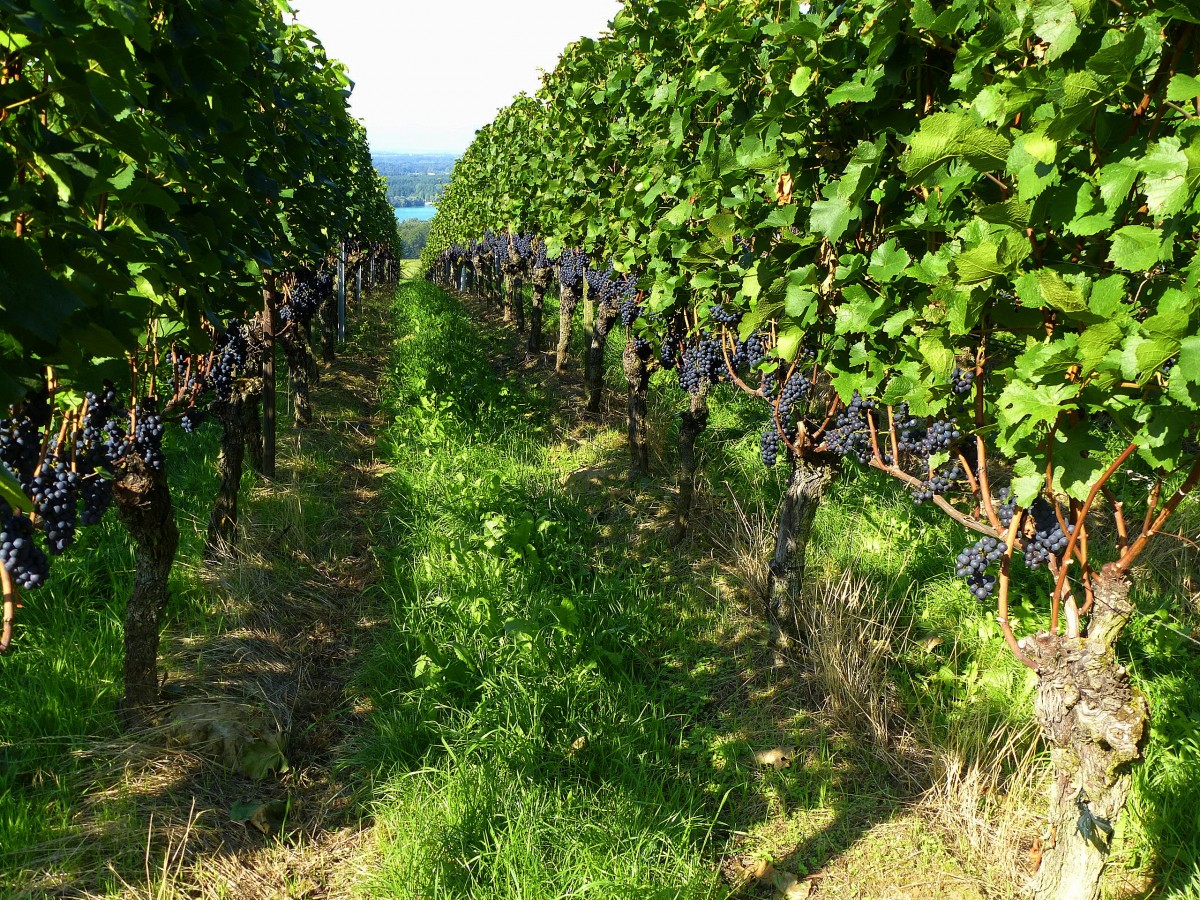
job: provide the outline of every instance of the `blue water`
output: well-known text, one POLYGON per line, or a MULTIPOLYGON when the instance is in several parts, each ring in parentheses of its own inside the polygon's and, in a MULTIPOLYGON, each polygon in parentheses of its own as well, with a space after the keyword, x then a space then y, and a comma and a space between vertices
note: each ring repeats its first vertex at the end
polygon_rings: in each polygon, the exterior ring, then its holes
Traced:
POLYGON ((419 207, 406 207, 394 208, 394 210, 397 221, 401 221, 413 219, 424 220, 429 220, 433 218, 438 208, 431 206, 421 206, 419 207))

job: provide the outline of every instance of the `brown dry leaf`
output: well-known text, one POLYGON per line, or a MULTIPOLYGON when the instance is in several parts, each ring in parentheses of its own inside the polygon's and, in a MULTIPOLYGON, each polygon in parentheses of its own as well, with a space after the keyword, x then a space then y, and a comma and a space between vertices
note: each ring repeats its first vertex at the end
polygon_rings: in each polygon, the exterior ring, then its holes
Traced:
POLYGON ((587 748, 588 745, 587 736, 580 736, 574 740, 570 746, 569 753, 571 755, 578 753, 587 748))
POLYGON ((769 860, 763 859, 762 860, 752 861, 747 869, 747 873, 760 880, 770 880, 775 874, 775 870, 772 864, 769 860))
POLYGON ((772 884, 784 900, 806 900, 812 892, 813 886, 812 881, 801 880, 794 874, 781 870, 777 870, 772 879, 772 884))
POLYGON ((787 205, 791 200, 794 184, 791 174, 785 172, 778 177, 775 190, 778 205, 787 205))
POLYGON ((767 751, 756 752, 754 756, 756 762, 761 766, 771 766, 778 770, 790 767, 795 755, 795 748, 774 748, 767 751))

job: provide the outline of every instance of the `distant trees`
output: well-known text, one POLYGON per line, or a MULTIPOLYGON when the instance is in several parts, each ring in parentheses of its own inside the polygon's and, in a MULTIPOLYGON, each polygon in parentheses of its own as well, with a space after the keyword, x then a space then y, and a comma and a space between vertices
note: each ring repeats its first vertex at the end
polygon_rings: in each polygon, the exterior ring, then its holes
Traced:
POLYGON ((411 259, 419 257, 426 246, 430 230, 431 220, 425 220, 409 219, 398 223, 397 231, 402 253, 402 258, 411 259))

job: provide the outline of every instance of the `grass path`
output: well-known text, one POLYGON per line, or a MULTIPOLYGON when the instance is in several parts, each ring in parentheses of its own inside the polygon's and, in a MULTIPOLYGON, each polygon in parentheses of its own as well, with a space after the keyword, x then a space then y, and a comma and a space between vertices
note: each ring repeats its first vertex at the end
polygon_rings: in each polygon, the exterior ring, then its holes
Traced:
MULTIPOLYGON (((580 415, 578 378, 526 359, 516 334, 487 307, 412 280, 352 311, 352 339, 315 391, 316 422, 300 432, 281 427, 278 479, 245 478, 241 552, 209 565, 199 545, 213 488, 214 428, 186 437, 169 457, 183 540, 163 648, 172 712, 160 731, 134 743, 114 731, 111 708, 120 691, 120 613, 130 574, 129 545, 114 522, 92 530, 36 603, 23 611, 20 649, 0 663, 0 897, 225 898, 691 898, 762 897, 990 899, 1016 897, 1037 827, 1036 748, 1024 726, 1031 684, 1005 653, 988 613, 969 600, 946 564, 960 538, 946 522, 916 509, 902 490, 850 473, 820 510, 810 556, 814 645, 792 655, 771 646, 759 603, 771 514, 782 476, 757 461, 757 409, 731 395, 713 405, 690 539, 668 548, 678 391, 661 375, 652 394, 652 478, 628 483, 618 349, 610 346, 610 391, 601 417, 580 415)), ((1185 898, 1196 852, 1182 824, 1200 768, 1160 736, 1137 824, 1180 845, 1166 896, 1185 898), (1181 786, 1164 799, 1154 785, 1181 786)), ((1163 656, 1173 667, 1152 683, 1160 708, 1192 709, 1169 692, 1187 658, 1163 656)), ((1134 829, 1114 874, 1152 870, 1134 829)))

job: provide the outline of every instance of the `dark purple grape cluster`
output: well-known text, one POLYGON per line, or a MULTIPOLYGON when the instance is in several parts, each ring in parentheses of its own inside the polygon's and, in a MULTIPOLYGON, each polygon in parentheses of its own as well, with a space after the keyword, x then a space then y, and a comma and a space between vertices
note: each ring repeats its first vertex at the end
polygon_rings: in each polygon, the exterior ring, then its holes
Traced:
POLYGON ((554 261, 547 256, 545 241, 538 241, 538 242, 533 254, 532 261, 533 268, 538 269, 545 269, 553 266, 554 261))
POLYGON ((14 511, 0 500, 0 563, 6 568, 18 587, 28 590, 41 586, 49 575, 49 559, 34 539, 34 526, 27 516, 14 511))
POLYGON ((727 306, 719 303, 711 306, 709 311, 710 317, 714 323, 728 327, 736 327, 740 322, 743 316, 742 311, 736 307, 727 306))
POLYGON ((761 448, 761 457, 765 466, 772 467, 777 463, 780 446, 780 437, 776 428, 772 425, 762 433, 760 442, 761 448))
POLYGON ((773 371, 763 372, 759 387, 759 392, 762 397, 768 400, 774 400, 776 389, 776 373, 773 371))
POLYGON ((956 558, 956 574, 966 579, 970 591, 976 599, 985 600, 994 593, 997 581, 995 576, 988 574, 987 570, 1007 552, 1007 544, 990 536, 986 536, 964 549, 956 558))
POLYGON ((523 261, 529 261, 533 256, 533 248, 534 236, 530 234, 519 234, 512 237, 512 245, 516 252, 516 255, 523 261))
POLYGON ((849 404, 834 420, 834 427, 826 434, 826 444, 831 451, 845 457, 854 457, 862 464, 868 463, 873 454, 867 418, 876 408, 875 401, 865 400, 855 391, 849 404))
POLYGON ((935 472, 914 491, 914 504, 920 505, 948 492, 953 486, 955 482, 963 477, 962 467, 956 462, 951 462, 935 472))
POLYGON ((699 392, 702 383, 706 380, 712 385, 721 381, 725 368, 724 356, 722 352, 720 342, 702 333, 697 341, 685 350, 679 370, 679 381, 682 388, 693 395, 699 392))
POLYGON ((565 288, 577 288, 581 287, 589 262, 587 254, 577 249, 565 250, 559 260, 559 276, 560 284, 565 288))
POLYGON ((735 352, 731 362, 734 369, 741 368, 753 368, 759 365, 767 354, 767 335, 760 333, 751 334, 745 341, 738 341, 735 345, 735 352))
POLYGON ((54 555, 60 555, 73 543, 76 531, 80 480, 79 475, 71 469, 68 463, 56 454, 52 454, 42 466, 30 485, 28 491, 45 535, 49 552, 54 555))
POLYGON ((953 371, 951 377, 952 390, 956 394, 962 396, 970 393, 974 384, 975 372, 972 368, 964 370, 957 367, 953 371))
POLYGON ((279 319, 285 324, 293 322, 305 327, 315 317, 320 305, 321 295, 313 284, 308 279, 299 279, 285 301, 279 308, 279 319))
POLYGON ((191 408, 184 411, 180 417, 180 427, 186 434, 192 434, 205 421, 206 415, 203 410, 196 408, 191 408))
POLYGON ((1009 488, 1005 487, 1000 490, 996 499, 993 504, 994 510, 1001 525, 1006 528, 1010 526, 1016 511, 1016 503, 1015 498, 1011 496, 1011 492, 1009 488))
POLYGON ((785 382, 781 391, 778 407, 778 420, 785 432, 791 435, 794 431, 792 419, 797 406, 803 402, 811 387, 811 382, 805 373, 796 370, 785 382))
POLYGON ((1064 533, 1053 508, 1047 501, 1039 497, 1031 506, 1029 511, 1034 523, 1035 533, 1033 538, 1026 541, 1024 551, 1024 562, 1029 569, 1035 570, 1066 551, 1069 540, 1069 533, 1064 533))
POLYGON ((214 343, 214 356, 210 376, 216 400, 222 403, 228 402, 232 398, 235 382, 242 375, 250 357, 250 346, 244 329, 238 321, 230 321, 224 331, 219 333, 214 343))
POLYGON ((148 467, 161 471, 165 462, 162 447, 164 427, 163 419, 159 413, 156 398, 145 397, 135 409, 135 425, 131 450, 143 459, 148 467))
POLYGON ((174 388, 176 393, 182 396, 196 395, 203 392, 205 388, 205 381, 201 366, 201 360, 193 355, 185 351, 174 352, 174 388))

